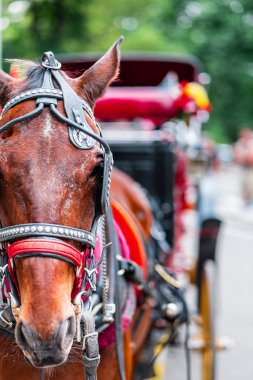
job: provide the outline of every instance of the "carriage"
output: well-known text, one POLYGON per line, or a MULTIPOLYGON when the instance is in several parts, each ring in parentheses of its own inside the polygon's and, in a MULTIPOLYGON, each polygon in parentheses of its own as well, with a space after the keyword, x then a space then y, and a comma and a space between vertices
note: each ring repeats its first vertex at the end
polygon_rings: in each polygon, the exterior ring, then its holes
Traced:
MULTIPOLYGON (((187 363, 187 379, 190 379, 190 348, 197 350, 202 358, 201 380, 214 380, 216 347, 214 326, 213 291, 215 268, 215 249, 220 223, 211 210, 205 217, 201 214, 198 250, 193 268, 186 268, 181 254, 183 231, 182 215, 185 209, 192 207, 187 167, 190 158, 194 168, 210 163, 210 158, 203 149, 201 137, 202 124, 207 120, 210 104, 199 81, 200 71, 198 62, 194 59, 130 55, 122 58, 120 78, 95 105, 95 117, 90 107, 101 93, 99 86, 105 88, 118 70, 118 41, 107 54, 93 67, 96 57, 62 58, 63 70, 70 74, 67 79, 59 73, 60 65, 51 52, 45 53, 42 60, 42 68, 36 67, 28 77, 28 87, 24 87, 21 93, 10 98, 3 109, 3 121, 0 130, 3 134, 4 147, 8 146, 9 139, 25 138, 27 128, 24 120, 39 118, 40 131, 34 130, 36 137, 34 145, 23 147, 18 153, 25 168, 14 160, 13 170, 25 170, 31 186, 41 184, 40 192, 33 192, 26 209, 32 209, 31 216, 20 218, 16 211, 12 212, 14 222, 5 222, 0 234, 3 249, 1 257, 1 286, 4 290, 1 302, 0 329, 9 336, 14 335, 28 362, 41 369, 41 377, 50 376, 43 368, 61 363, 66 360, 74 338, 83 344, 83 358, 87 380, 96 378, 96 370, 99 362, 98 341, 103 353, 103 363, 99 378, 118 379, 146 379, 156 376, 155 360, 162 347, 180 342, 180 328, 186 325, 185 344, 187 363), (195 304, 197 312, 194 318, 198 327, 198 338, 190 340, 189 331, 192 315, 185 300, 185 285, 178 280, 187 276, 198 290, 195 304), (52 304, 51 311, 47 303, 41 309, 39 297, 28 298, 36 291, 31 285, 33 276, 37 279, 36 283, 46 300, 52 304), (22 102, 36 99, 36 107, 23 115, 22 102), (36 169, 38 176, 50 171, 49 181, 33 180, 36 169), (63 124, 68 126, 67 133, 71 143, 58 146, 67 135, 61 129, 63 124), (46 287, 52 282, 62 296, 55 298, 52 287, 45 295, 46 287), (59 330, 55 329, 55 316, 52 311, 57 305, 60 322, 59 330), (61 307, 65 299, 61 289, 69 289, 68 307, 61 307), (44 154, 46 159, 31 161, 29 155, 44 154), (118 372, 114 367, 114 341, 116 345, 118 372), (19 113, 12 112, 10 121, 4 119, 15 106, 19 113), (47 114, 48 110, 57 121, 57 129, 47 114), (39 318, 50 315, 54 323, 49 323, 39 318), (116 169, 111 174, 112 150, 116 169), (93 156, 93 146, 103 149, 93 156), (33 301, 40 314, 33 314, 33 301), (22 135, 14 126, 20 122, 22 135), (85 184, 81 179, 83 171, 87 175, 85 184), (81 151, 85 164, 81 165, 79 157, 81 151), (35 277, 42 267, 44 276, 35 277), (63 100, 64 109, 56 107, 63 100), (79 220, 82 212, 86 224, 79 220), (109 198, 109 183, 112 182, 111 194, 109 198), (73 281, 73 264, 76 269, 73 281), (45 138, 51 149, 44 144, 45 138), (50 198, 50 189, 55 197, 50 198), (80 252, 80 242, 84 250, 80 252)), ((84 378, 75 376, 74 363, 70 361, 69 367, 56 372, 55 378, 84 378)), ((22 200, 19 194, 17 210, 28 200, 27 194, 22 200)), ((204 194, 198 191, 199 204, 203 204, 204 194)), ((2 74, 1 79, 4 83, 11 81, 2 74)), ((22 182, 22 177, 18 173, 13 178, 22 182)), ((28 190, 23 183, 17 189, 28 190)), ((16 205, 13 200, 8 209, 16 205)))
MULTIPOLYGON (((216 268, 215 253, 217 239, 221 222, 217 217, 214 203, 204 211, 205 205, 210 203, 209 196, 201 185, 201 178, 214 161, 215 151, 206 149, 202 134, 203 127, 208 119, 211 106, 201 81, 201 63, 195 57, 174 57, 166 54, 162 55, 132 53, 121 58, 120 77, 96 104, 95 115, 102 127, 104 136, 109 143, 113 153, 116 167, 129 175, 144 188, 151 204, 154 218, 151 234, 156 255, 173 277, 187 274, 189 283, 196 285, 197 291, 195 316, 191 317, 199 327, 199 335, 187 343, 202 356, 201 380, 215 380, 215 310, 215 284, 216 268), (199 222, 198 232, 195 237, 198 241, 195 261, 190 268, 182 254, 182 240, 184 236, 183 216, 185 211, 194 208, 198 214, 199 222)), ((71 58, 64 57, 64 67, 71 72, 84 72, 96 61, 97 57, 89 55, 71 58)), ((166 300, 172 309, 171 323, 175 318, 173 308, 175 298, 171 294, 171 300, 166 300)), ((165 308, 164 304, 159 307, 165 308)))

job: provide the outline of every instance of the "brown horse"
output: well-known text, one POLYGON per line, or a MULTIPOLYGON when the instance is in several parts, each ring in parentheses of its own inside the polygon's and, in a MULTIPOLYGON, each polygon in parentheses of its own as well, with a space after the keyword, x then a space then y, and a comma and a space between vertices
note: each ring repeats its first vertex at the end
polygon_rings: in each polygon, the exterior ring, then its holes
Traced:
MULTIPOLYGON (((90 231, 95 214, 97 183, 97 168, 101 165, 102 155, 101 146, 97 143, 89 150, 77 149, 69 140, 68 128, 45 108, 38 116, 14 124, 0 134, 0 220, 3 227, 31 223, 47 223, 61 225, 90 231)), ((75 280, 75 269, 72 263, 47 256, 33 256, 29 257, 15 258, 13 264, 13 271, 19 291, 21 306, 16 312, 15 342, 10 337, 0 334, 1 359, 0 364, 0 380, 16 380, 39 379, 40 373, 39 368, 45 368, 45 379, 84 379, 81 349, 72 343, 76 334, 75 315, 71 298, 75 280), (24 355, 28 360, 30 365, 24 361, 24 355)), ((108 52, 94 65, 75 80, 62 73, 66 81, 77 94, 93 107, 97 98, 102 95, 109 84, 117 77, 119 69, 119 44, 122 40, 118 40, 108 52)), ((45 69, 38 65, 33 65, 25 79, 14 79, 0 70, 0 102, 2 106, 10 99, 19 94, 41 86, 45 69)), ((115 380, 119 378, 115 346, 111 345, 108 349, 101 351, 101 361, 98 371, 98 378, 115 380)), ((35 109, 35 100, 30 98, 24 102, 16 105, 5 113, 0 123, 0 127, 12 120, 21 117, 35 109)), ((132 378, 131 329, 128 329, 124 336, 127 380, 132 378)), ((90 115, 86 114, 87 123, 93 133, 99 136, 99 129, 90 115)), ((81 251, 81 243, 68 239, 68 244, 81 251)), ((65 114, 64 103, 59 99, 57 109, 61 114, 65 114)))

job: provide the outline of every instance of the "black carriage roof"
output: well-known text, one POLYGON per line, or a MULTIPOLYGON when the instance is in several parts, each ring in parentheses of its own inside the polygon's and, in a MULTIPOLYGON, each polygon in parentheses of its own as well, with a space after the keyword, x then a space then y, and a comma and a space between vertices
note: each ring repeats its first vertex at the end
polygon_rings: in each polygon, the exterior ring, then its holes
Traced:
MULTIPOLYGON (((113 86, 125 86, 129 87, 136 86, 156 86, 160 84, 168 72, 175 72, 178 76, 179 81, 198 81, 198 77, 201 70, 201 64, 195 57, 189 56, 174 56, 165 54, 149 53, 129 53, 122 55, 121 60, 120 81, 116 82, 113 86)), ((63 65, 63 68, 68 71, 73 73, 76 77, 89 68, 96 60, 100 58, 102 54, 82 54, 84 55, 61 56, 59 58, 63 65)))

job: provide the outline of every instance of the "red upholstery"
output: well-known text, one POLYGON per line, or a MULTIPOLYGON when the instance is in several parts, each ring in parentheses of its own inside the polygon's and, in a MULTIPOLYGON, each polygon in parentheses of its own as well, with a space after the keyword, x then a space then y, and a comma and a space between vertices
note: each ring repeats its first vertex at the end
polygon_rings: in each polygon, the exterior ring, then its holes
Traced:
POLYGON ((111 203, 114 217, 116 221, 119 225, 129 246, 130 254, 130 259, 132 260, 142 267, 144 276, 145 280, 148 275, 147 264, 147 260, 145 247, 142 239, 140 230, 138 226, 138 221, 135 217, 130 211, 125 209, 117 200, 113 199, 112 198, 111 203))
POLYGON ((134 88, 127 87, 125 88, 111 88, 106 92, 105 96, 97 101, 95 108, 95 117, 103 121, 119 120, 120 119, 132 120, 136 118, 145 118, 153 120, 155 122, 159 121, 162 122, 177 115, 179 111, 179 107, 177 99, 173 98, 168 90, 160 87, 150 87, 142 88, 144 87, 134 88))

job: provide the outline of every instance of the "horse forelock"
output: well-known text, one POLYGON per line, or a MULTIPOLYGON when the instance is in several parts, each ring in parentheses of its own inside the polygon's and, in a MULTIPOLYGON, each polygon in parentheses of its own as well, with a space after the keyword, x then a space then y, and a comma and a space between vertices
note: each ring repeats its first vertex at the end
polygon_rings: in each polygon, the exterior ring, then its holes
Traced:
MULTIPOLYGON (((44 76, 46 70, 43 66, 38 63, 32 61, 26 60, 14 59, 10 59, 12 60, 6 60, 10 63, 20 68, 22 70, 20 71, 24 73, 24 80, 22 81, 22 85, 20 89, 20 91, 24 91, 36 88, 38 88, 42 87, 44 76)), ((55 88, 59 88, 59 86, 57 82, 53 80, 54 86, 55 88)))

